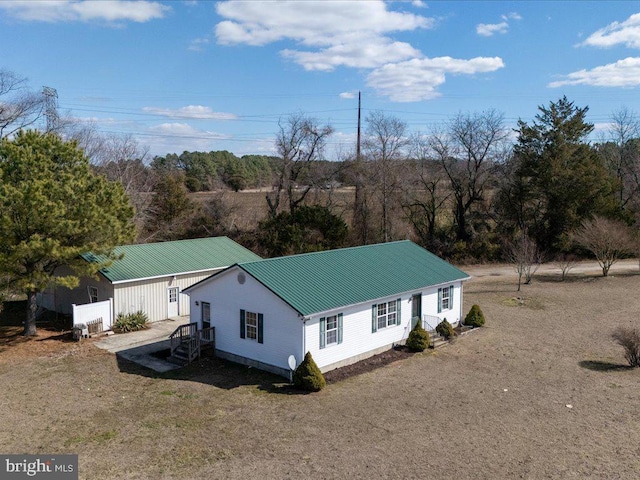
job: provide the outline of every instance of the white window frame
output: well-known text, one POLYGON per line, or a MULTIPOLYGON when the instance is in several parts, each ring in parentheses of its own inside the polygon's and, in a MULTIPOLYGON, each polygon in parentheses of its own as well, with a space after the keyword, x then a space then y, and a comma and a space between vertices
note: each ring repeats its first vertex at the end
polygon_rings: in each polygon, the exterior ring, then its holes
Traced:
POLYGON ((451 309, 450 300, 450 288, 447 287, 442 289, 441 305, 441 309, 442 311, 449 310, 451 309))
POLYGON ((98 301, 98 288, 95 286, 88 286, 89 303, 97 303, 98 301))
POLYGON ((258 342, 258 314, 254 312, 246 311, 245 314, 245 338, 254 341, 258 342))
POLYGON ((377 304, 377 330, 378 330, 394 326, 396 326, 397 314, 397 300, 377 304))
POLYGON ((454 308, 453 301, 453 297, 455 288, 452 284, 448 286, 439 288, 438 291, 438 313, 451 310, 454 308))
POLYGON ((333 345, 338 343, 338 315, 334 315, 326 317, 325 346, 333 345))

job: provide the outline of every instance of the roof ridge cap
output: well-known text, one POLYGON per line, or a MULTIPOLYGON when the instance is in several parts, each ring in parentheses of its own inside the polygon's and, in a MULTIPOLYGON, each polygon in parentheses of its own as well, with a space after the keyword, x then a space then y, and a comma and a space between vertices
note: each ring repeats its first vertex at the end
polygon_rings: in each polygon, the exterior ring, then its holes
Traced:
POLYGON ((239 263, 238 265, 243 265, 251 263, 257 263, 276 260, 309 256, 320 254, 326 254, 332 252, 341 252, 349 250, 354 250, 368 248, 379 247, 401 243, 410 243, 419 246, 410 240, 405 239, 403 240, 399 240, 388 242, 383 242, 374 244, 360 245, 317 251, 288 255, 284 255, 276 257, 264 258, 257 260, 239 263))

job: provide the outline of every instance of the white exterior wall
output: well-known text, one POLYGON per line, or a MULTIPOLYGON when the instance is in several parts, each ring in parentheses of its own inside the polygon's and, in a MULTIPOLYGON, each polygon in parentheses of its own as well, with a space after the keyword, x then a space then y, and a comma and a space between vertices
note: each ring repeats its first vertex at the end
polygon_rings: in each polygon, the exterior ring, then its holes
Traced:
POLYGON ((216 279, 190 290, 191 313, 191 322, 197 322, 201 328, 201 302, 209 302, 211 307, 211 326, 215 328, 215 347, 217 353, 227 353, 246 359, 268 366, 276 367, 273 371, 288 371, 288 357, 294 355, 298 365, 304 357, 302 341, 303 323, 297 312, 248 274, 244 274, 245 278, 244 285, 238 282, 239 269, 233 268, 215 278, 216 279), (259 343, 255 340, 240 337, 240 309, 263 314, 263 344, 259 343), (195 305, 196 300, 200 305, 195 305))
MULTIPOLYGON (((202 280, 216 271, 207 271, 196 274, 169 276, 152 279, 115 284, 113 293, 115 314, 127 314, 142 310, 147 314, 151 322, 168 319, 168 287, 179 287, 180 292, 189 286, 202 280)), ((181 293, 178 297, 178 315, 183 316, 189 315, 190 311, 189 297, 181 293)))
MULTIPOLYGON (((451 309, 437 313, 438 295, 438 287, 431 287, 422 291, 410 292, 365 303, 334 310, 311 316, 305 323, 305 337, 306 351, 310 351, 316 363, 323 372, 342 366, 350 364, 406 341, 411 328, 412 304, 411 300, 414 294, 422 293, 422 315, 438 316, 441 320, 445 318, 454 325, 460 320, 462 283, 457 281, 454 285, 454 296, 451 309), (372 304, 394 301, 401 298, 401 306, 400 310, 401 324, 389 327, 372 332, 372 304), (320 348, 320 318, 338 314, 343 313, 343 342, 320 348)), ((447 287, 452 284, 442 285, 447 287)))
POLYGON ((287 358, 293 354, 298 365, 308 350, 323 372, 358 361, 405 341, 411 329, 412 305, 411 300, 414 294, 422 294, 422 315, 436 316, 453 324, 461 321, 462 281, 455 282, 451 309, 437 313, 438 287, 448 287, 451 283, 364 303, 313 315, 303 320, 291 307, 249 275, 245 274, 245 284, 238 283, 239 269, 234 268, 191 290, 191 322, 197 322, 201 328, 201 302, 209 302, 211 309, 211 325, 215 327, 216 351, 232 355, 231 359, 250 364, 246 359, 256 362, 257 367, 272 366, 284 373, 288 371, 287 358), (372 332, 372 305, 396 300, 401 299, 401 324, 372 332), (264 314, 264 343, 240 337, 240 309, 264 314), (343 342, 320 348, 320 318, 343 313, 343 342))
MULTIPOLYGON (((218 270, 211 270, 197 273, 172 276, 129 282, 113 284, 100 274, 95 278, 81 277, 79 286, 73 289, 62 287, 44 293, 41 297, 39 304, 44 307, 65 314, 72 314, 72 304, 81 305, 90 303, 88 291, 89 286, 98 288, 98 301, 103 301, 113 297, 114 305, 114 316, 120 313, 127 314, 142 310, 147 314, 151 322, 168 319, 168 287, 179 287, 180 292, 189 286, 206 278, 218 270)), ((188 316, 190 311, 189 296, 180 293, 178 297, 178 316, 188 316)), ((64 267, 55 272, 59 275, 73 274, 71 270, 64 267)))

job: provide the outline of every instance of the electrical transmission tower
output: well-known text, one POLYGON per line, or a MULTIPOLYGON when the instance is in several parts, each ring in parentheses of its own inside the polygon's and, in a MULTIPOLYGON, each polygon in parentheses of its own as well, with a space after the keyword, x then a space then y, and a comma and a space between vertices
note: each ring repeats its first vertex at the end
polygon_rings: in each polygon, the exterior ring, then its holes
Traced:
POLYGON ((56 89, 47 86, 43 86, 43 95, 45 98, 45 106, 46 128, 46 132, 51 132, 57 130, 59 117, 57 112, 58 104, 58 97, 56 89))

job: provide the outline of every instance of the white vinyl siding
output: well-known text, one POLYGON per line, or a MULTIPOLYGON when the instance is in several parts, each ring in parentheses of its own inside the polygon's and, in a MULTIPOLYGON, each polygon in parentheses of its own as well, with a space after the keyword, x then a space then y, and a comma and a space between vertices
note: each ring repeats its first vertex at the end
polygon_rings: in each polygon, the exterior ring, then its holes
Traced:
MULTIPOLYGON (((218 275, 209 281, 190 289, 193 312, 197 312, 193 306, 194 302, 210 302, 214 311, 212 326, 216 328, 216 350, 288 370, 287 358, 293 354, 298 365, 306 352, 310 352, 319 368, 324 371, 365 358, 378 349, 389 348, 406 340, 411 328, 412 299, 414 294, 421 294, 422 314, 436 316, 438 304, 438 287, 425 288, 399 295, 303 317, 267 288, 247 274, 244 283, 240 284, 237 278, 240 269, 236 267, 218 275), (263 313, 264 343, 242 339, 240 333, 240 311, 263 313), (385 328, 377 330, 377 305, 385 303, 386 307, 385 328), (376 315, 376 332, 372 331, 372 313, 374 304, 376 315), (395 314, 396 326, 388 326, 395 314), (395 309, 389 309, 389 303, 395 304, 395 309)), ((451 324, 460 320, 461 281, 454 285, 453 302, 446 315, 451 324)), ((200 321, 200 312, 192 314, 191 321, 200 321)))
MULTIPOLYGON (((389 298, 381 299, 373 304, 362 304, 340 309, 343 316, 343 342, 330 348, 321 348, 319 323, 322 318, 326 318, 334 313, 328 312, 305 323, 305 331, 306 348, 311 352, 316 363, 323 372, 331 369, 341 362, 345 364, 351 363, 367 356, 369 352, 386 347, 390 348, 394 345, 406 340, 411 328, 412 299, 414 294, 421 294, 421 313, 425 315, 438 316, 438 287, 423 288, 421 292, 407 292, 398 299, 389 298), (378 305, 386 304, 386 328, 378 329, 378 305), (389 327, 389 314, 394 312, 389 310, 389 303, 396 303, 396 326, 389 327)), ((452 285, 454 301, 446 312, 446 317, 450 323, 457 323, 460 319, 461 282, 452 285)), ((444 318, 444 314, 439 314, 440 319, 444 318)))
MULTIPOLYGON (((213 280, 202 284, 190 290, 189 294, 193 312, 197 312, 193 306, 196 301, 200 302, 204 301, 212 303, 213 313, 210 326, 215 327, 216 341, 216 350, 228 353, 288 370, 288 356, 294 355, 298 365, 304 358, 302 342, 303 334, 303 322, 298 313, 249 275, 246 274, 244 283, 240 284, 237 279, 239 269, 233 268, 220 274, 213 280), (263 343, 260 343, 260 327, 257 332, 258 341, 249 341, 245 338, 241 338, 242 312, 253 312, 262 317, 263 343)), ((191 322, 200 321, 200 313, 195 313, 191 315, 191 322)))

